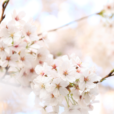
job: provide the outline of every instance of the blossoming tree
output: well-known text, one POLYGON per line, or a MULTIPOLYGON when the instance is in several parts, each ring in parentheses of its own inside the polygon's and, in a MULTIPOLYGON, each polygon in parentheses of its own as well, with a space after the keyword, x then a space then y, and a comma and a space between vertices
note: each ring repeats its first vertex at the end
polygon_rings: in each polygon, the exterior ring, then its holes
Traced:
MULTIPOLYGON (((0 30, 0 64, 1 80, 4 80, 5 76, 8 75, 13 78, 14 78, 18 85, 16 86, 20 86, 26 89, 28 88, 35 93, 37 100, 38 107, 37 107, 41 112, 43 114, 58 114, 59 112, 59 106, 63 107, 65 111, 61 114, 86 114, 93 109, 92 105, 95 101, 95 97, 98 93, 98 83, 103 81, 104 79, 113 75, 114 70, 111 71, 106 77, 102 78, 95 73, 94 69, 89 67, 88 64, 83 63, 76 55, 76 54, 69 55, 65 55, 58 57, 54 58, 52 54, 49 52, 48 47, 46 42, 36 31, 36 27, 32 25, 32 21, 26 22, 23 20, 24 14, 23 12, 17 13, 14 11, 12 18, 8 23, 2 22, 5 17, 4 12, 8 4, 9 0, 5 0, 2 6, 2 13, 0 23, 1 21, 0 30)), ((96 14, 100 15, 104 15, 104 10, 96 14)), ((55 30, 49 30, 51 31, 55 31, 58 29, 53 29, 55 30)))

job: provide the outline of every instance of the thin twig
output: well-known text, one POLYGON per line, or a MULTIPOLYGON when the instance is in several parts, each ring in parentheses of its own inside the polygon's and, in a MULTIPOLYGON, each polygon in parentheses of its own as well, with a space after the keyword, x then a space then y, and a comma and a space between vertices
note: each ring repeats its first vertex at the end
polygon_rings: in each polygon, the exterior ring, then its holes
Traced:
POLYGON ((0 20, 0 24, 2 22, 5 17, 5 14, 4 13, 7 6, 9 2, 9 0, 5 0, 2 5, 2 12, 0 20))
POLYGON ((99 81, 93 82, 96 84, 102 82, 107 78, 112 77, 110 76, 114 76, 114 68, 109 74, 104 77, 99 81))
MULTIPOLYGON (((99 12, 95 13, 94 13, 84 17, 77 19, 66 24, 54 29, 49 30, 46 32, 53 32, 65 27, 72 24, 73 23, 83 20, 91 16, 95 15, 99 15, 101 13, 99 12)), ((42 35, 43 33, 44 32, 40 33, 39 32, 38 36, 42 35)))
MULTIPOLYGON (((104 77, 99 81, 92 82, 96 84, 97 84, 104 81, 105 79, 110 77, 113 76, 114 76, 114 68, 109 74, 104 77)), ((65 88, 70 91, 70 88, 74 87, 74 85, 69 85, 65 88)))

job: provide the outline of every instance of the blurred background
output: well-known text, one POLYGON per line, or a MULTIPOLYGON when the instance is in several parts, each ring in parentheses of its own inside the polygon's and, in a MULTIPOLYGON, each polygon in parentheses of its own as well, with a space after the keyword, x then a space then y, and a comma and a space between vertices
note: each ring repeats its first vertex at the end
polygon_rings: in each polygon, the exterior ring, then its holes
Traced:
MULTIPOLYGON (((83 20, 70 24, 70 25, 53 32, 47 32, 48 30, 56 28, 66 24, 73 21, 73 20, 81 18, 101 11, 106 5, 110 4, 114 4, 114 0, 11 0, 5 12, 6 16, 5 20, 8 21, 10 20, 14 10, 18 11, 16 12, 24 11, 26 14, 25 20, 34 19, 34 24, 38 29, 38 33, 44 33, 43 37, 47 40, 50 52, 56 57, 61 55, 75 53, 85 62, 90 64, 90 65, 95 67, 97 74, 103 77, 109 73, 114 67, 114 18, 104 18, 98 15, 93 15, 83 20)), ((0 82, 0 114, 40 114, 37 109, 37 106, 34 106, 34 102, 35 97, 33 93, 29 93, 29 89, 26 95, 21 88, 6 84, 0 82)), ((94 111, 90 112, 90 114, 114 114, 114 77, 112 77, 99 84, 99 90, 100 94, 96 97, 99 103, 94 104, 94 111)), ((0 0, 0 7, 1 5, 4 0, 0 0)), ((59 110, 62 112, 62 109, 59 110)))

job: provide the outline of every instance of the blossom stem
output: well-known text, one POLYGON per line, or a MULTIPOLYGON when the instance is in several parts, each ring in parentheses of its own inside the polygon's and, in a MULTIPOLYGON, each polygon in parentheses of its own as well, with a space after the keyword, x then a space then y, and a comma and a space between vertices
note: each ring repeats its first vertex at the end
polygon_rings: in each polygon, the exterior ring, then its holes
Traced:
POLYGON ((5 0, 2 5, 2 12, 0 20, 0 24, 2 22, 5 17, 5 14, 4 13, 7 6, 10 0, 5 0))
POLYGON ((67 103, 68 108, 69 106, 69 102, 66 96, 65 95, 65 99, 67 103))
POLYGON ((75 106, 76 104, 76 102, 73 98, 71 93, 71 98, 74 104, 75 106))
POLYGON ((70 94, 68 94, 68 98, 72 105, 74 105, 74 103, 72 99, 70 94))

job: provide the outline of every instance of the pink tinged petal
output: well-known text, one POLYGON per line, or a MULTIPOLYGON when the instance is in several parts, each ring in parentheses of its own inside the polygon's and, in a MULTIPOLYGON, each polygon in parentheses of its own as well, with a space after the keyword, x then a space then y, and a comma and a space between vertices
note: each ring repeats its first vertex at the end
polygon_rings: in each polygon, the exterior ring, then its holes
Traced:
POLYGON ((9 64, 9 66, 14 67, 18 66, 17 65, 16 61, 11 61, 7 64, 9 64))
POLYGON ((12 17, 14 18, 16 15, 16 10, 14 10, 13 13, 12 17))
POLYGON ((58 84, 61 82, 61 79, 57 78, 53 80, 53 83, 58 84))
POLYGON ((45 99, 47 97, 47 93, 45 89, 41 89, 40 91, 39 98, 41 99, 45 99))
POLYGON ((74 91, 76 92, 73 92, 73 98, 77 101, 78 100, 80 95, 78 91, 74 91))
POLYGON ((66 88, 62 88, 62 86, 59 90, 61 94, 61 95, 66 96, 69 92, 66 88))
POLYGON ((17 15, 15 18, 16 21, 19 21, 20 19, 17 15))
POLYGON ((61 94, 60 93, 58 89, 55 89, 53 92, 54 96, 57 97, 61 94))
POLYGON ((26 15, 26 13, 22 11, 21 12, 20 11, 18 15, 21 19, 22 18, 26 15))
POLYGON ((83 82, 79 84, 79 88, 82 90, 83 90, 87 87, 86 86, 85 82, 83 82))
POLYGON ((66 78, 68 80, 66 81, 73 82, 75 81, 75 76, 68 75, 66 78))
POLYGON ((8 65, 8 61, 3 61, 1 64, 2 67, 6 67, 8 65))
POLYGON ((17 54, 13 54, 11 58, 12 61, 18 61, 19 57, 17 54))
POLYGON ((68 81, 62 81, 61 80, 60 85, 65 88, 66 87, 70 84, 69 83, 68 81))
POLYGON ((57 85, 51 84, 46 84, 45 88, 47 92, 51 92, 55 90, 56 86, 57 85))
POLYGON ((97 95, 98 93, 98 86, 96 86, 96 87, 90 90, 89 93, 93 95, 97 95))
POLYGON ((90 98, 89 93, 85 93, 84 97, 85 99, 85 101, 88 105, 91 99, 91 96, 90 98))

